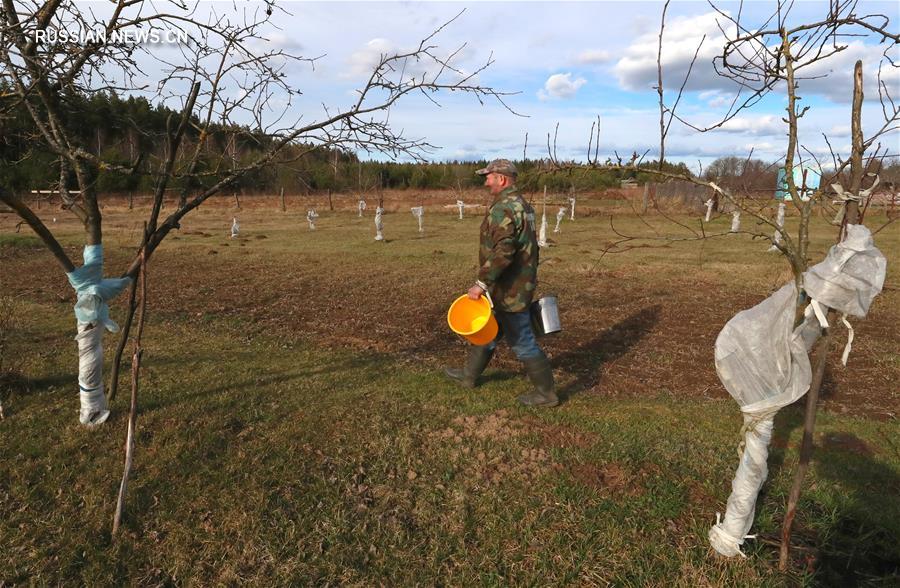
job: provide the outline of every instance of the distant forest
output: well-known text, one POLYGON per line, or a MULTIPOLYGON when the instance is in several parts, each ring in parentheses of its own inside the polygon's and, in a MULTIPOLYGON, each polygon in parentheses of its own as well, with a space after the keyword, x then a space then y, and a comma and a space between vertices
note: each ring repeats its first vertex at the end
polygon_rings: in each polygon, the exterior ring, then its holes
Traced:
MULTIPOLYGON (((429 163, 402 163, 360 160, 356 154, 337 149, 319 148, 307 153, 308 145, 298 144, 290 147, 267 168, 245 176, 235 183, 232 189, 244 193, 273 193, 282 188, 289 194, 331 190, 342 192, 367 191, 382 189, 464 189, 480 186, 482 181, 473 171, 485 165, 485 161, 429 163)), ((89 96, 69 95, 61 109, 78 130, 79 137, 92 153, 111 163, 131 169, 131 173, 106 169, 95 170, 98 192, 103 193, 146 193, 153 189, 153 171, 164 155, 166 122, 171 115, 176 121, 179 113, 164 106, 152 104, 143 97, 120 97, 113 93, 101 92, 89 96)), ((0 168, 0 184, 16 192, 53 188, 60 181, 56 156, 43 148, 23 106, 14 106, 10 89, 0 86, 0 168)), ((271 142, 271 138, 245 127, 214 126, 204 141, 198 172, 207 174, 200 180, 194 180, 197 188, 217 182, 228 169, 248 163, 260 155, 271 142)), ((553 190, 598 190, 618 186, 621 179, 632 178, 642 184, 645 174, 633 172, 582 173, 539 175, 540 161, 516 161, 520 173, 519 184, 526 189, 537 189, 537 182, 553 190)), ((196 117, 181 145, 181 153, 192 153, 200 139, 200 121, 196 117)), ((670 167, 673 171, 688 172, 684 164, 670 167)), ((171 188, 179 191, 184 185, 177 182, 171 188)), ((73 176, 68 185, 73 189, 76 184, 73 176)))
MULTIPOLYGON (((309 152, 310 145, 298 144, 289 147, 268 167, 244 176, 231 189, 244 194, 276 193, 282 188, 289 194, 332 190, 336 192, 367 192, 380 189, 467 189, 481 185, 481 179, 473 173, 486 161, 427 163, 402 163, 360 160, 355 153, 322 147, 309 152)), ((153 105, 143 97, 120 97, 113 93, 102 92, 88 96, 68 95, 61 109, 79 131, 79 137, 91 152, 112 163, 132 169, 131 173, 106 169, 94 170, 99 193, 144 193, 152 191, 154 171, 164 155, 166 121, 171 115, 175 121, 181 114, 161 105, 153 105)), ((35 139, 36 132, 23 106, 13 104, 13 93, 0 83, 0 185, 17 192, 53 188, 60 181, 56 156, 43 149, 44 142, 35 139)), ((204 140, 198 172, 204 175, 187 188, 197 189, 217 182, 228 169, 248 163, 261 154, 272 141, 270 137, 245 127, 214 126, 204 140)), ((582 172, 540 174, 541 160, 517 161, 520 188, 529 191, 541 189, 545 185, 552 191, 596 191, 619 186, 622 179, 632 179, 639 184, 653 180, 653 176, 638 171, 582 172)), ((703 174, 709 179, 734 180, 751 177, 761 186, 774 186, 775 166, 760 161, 729 157, 715 161, 703 174)), ((191 154, 200 140, 200 121, 195 117, 181 145, 181 153, 191 154)), ((691 174, 687 165, 666 163, 664 168, 675 173, 691 174)), ((180 192, 187 180, 182 178, 169 188, 180 192)), ((656 161, 645 161, 640 167, 656 168, 656 161)), ((76 187, 73 176, 68 187, 76 187)))

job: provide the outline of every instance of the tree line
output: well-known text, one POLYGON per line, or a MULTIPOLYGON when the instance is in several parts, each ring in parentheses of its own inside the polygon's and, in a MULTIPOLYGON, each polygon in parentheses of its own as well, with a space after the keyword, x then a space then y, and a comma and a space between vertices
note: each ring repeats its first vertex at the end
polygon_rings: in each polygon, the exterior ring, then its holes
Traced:
MULTIPOLYGON (((230 187, 240 193, 273 193, 283 188, 288 193, 304 193, 329 190, 339 192, 403 189, 465 190, 480 187, 482 180, 474 173, 488 161, 400 162, 365 160, 347 150, 298 143, 287 147, 271 165, 236 179, 230 187)), ((122 97, 110 90, 91 94, 63 93, 59 109, 87 150, 113 165, 93 170, 97 193, 148 193, 154 188, 153 172, 165 158, 167 121, 178 118, 179 112, 160 104, 155 105, 142 96, 122 97)), ((0 182, 15 192, 26 193, 34 189, 55 189, 60 181, 58 157, 45 148, 23 103, 17 103, 12 88, 0 82, 0 167, 0 182)), ((201 153, 192 185, 184 186, 188 179, 174 177, 169 190, 199 189, 220 181, 228 171, 252 161, 271 146, 271 138, 245 126, 213 124, 207 132, 201 134, 202 122, 194 115, 179 148, 178 159, 188 157, 202 140, 201 153)), ((515 161, 520 171, 519 183, 526 189, 548 188, 557 191, 601 190, 619 186, 621 180, 631 179, 643 184, 650 176, 633 170, 596 173, 547 174, 543 160, 515 161)), ((67 188, 76 189, 76 179, 71 175, 65 178, 67 188)), ((687 172, 687 166, 667 164, 674 171, 687 172)), ((646 167, 656 167, 656 162, 646 162, 646 167)))
MULTIPOLYGON (((288 146, 272 164, 233 181, 231 190, 242 193, 276 193, 282 188, 289 194, 329 191, 342 192, 366 192, 385 189, 465 190, 479 187, 482 181, 474 172, 487 161, 403 162, 363 160, 354 152, 323 146, 312 149, 303 143, 288 146)), ((162 104, 153 105, 143 96, 120 96, 110 91, 89 94, 65 93, 59 108, 72 121, 82 143, 95 155, 120 167, 96 169, 94 179, 98 193, 145 193, 153 191, 153 171, 165 158, 167 120, 179 114, 162 104)), ((11 88, 0 83, 0 140, 0 182, 16 192, 55 188, 60 180, 57 157, 43 148, 23 104, 15 104, 11 88)), ((193 153, 199 141, 203 142, 197 169, 202 179, 193 178, 189 186, 186 179, 175 177, 170 190, 199 189, 217 183, 230 170, 252 161, 269 147, 272 139, 245 126, 213 125, 207 133, 200 133, 201 123, 194 117, 179 149, 179 157, 193 153)), ((545 159, 526 159, 514 161, 520 171, 519 184, 524 191, 535 191, 546 187, 554 191, 598 191, 618 187, 624 179, 640 184, 656 179, 649 170, 659 169, 656 161, 642 162, 636 169, 561 173, 548 173, 545 159)), ((770 190, 774 187, 778 164, 731 156, 717 159, 701 173, 703 179, 720 181, 728 188, 770 190)), ((664 162, 665 171, 685 175, 693 175, 684 163, 664 162)), ((878 167, 887 172, 886 180, 896 181, 900 175, 900 162, 878 167)), ((67 188, 76 188, 75 177, 67 177, 67 188)))

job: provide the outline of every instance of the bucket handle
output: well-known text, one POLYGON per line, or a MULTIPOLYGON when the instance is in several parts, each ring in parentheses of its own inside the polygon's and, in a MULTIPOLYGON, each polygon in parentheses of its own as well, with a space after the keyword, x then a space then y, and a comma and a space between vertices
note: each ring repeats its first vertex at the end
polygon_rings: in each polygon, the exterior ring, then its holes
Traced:
POLYGON ((494 306, 494 304, 491 297, 489 293, 485 288, 483 291, 483 297, 484 295, 487 299, 489 303, 490 308, 493 310, 494 306))

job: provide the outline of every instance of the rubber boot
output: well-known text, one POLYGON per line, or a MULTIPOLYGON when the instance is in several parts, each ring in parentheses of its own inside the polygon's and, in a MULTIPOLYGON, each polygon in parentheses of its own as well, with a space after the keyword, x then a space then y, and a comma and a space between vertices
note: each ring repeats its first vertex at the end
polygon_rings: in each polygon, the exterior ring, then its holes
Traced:
POLYGON ((517 400, 525 406, 538 407, 551 407, 559 405, 559 399, 555 392, 552 368, 549 359, 544 356, 536 358, 530 359, 524 361, 528 377, 536 389, 532 393, 520 395, 517 400))
POLYGON ((476 385, 476 381, 488 364, 494 353, 494 349, 490 349, 486 346, 470 346, 464 368, 449 368, 445 369, 445 374, 466 388, 474 388, 476 385))

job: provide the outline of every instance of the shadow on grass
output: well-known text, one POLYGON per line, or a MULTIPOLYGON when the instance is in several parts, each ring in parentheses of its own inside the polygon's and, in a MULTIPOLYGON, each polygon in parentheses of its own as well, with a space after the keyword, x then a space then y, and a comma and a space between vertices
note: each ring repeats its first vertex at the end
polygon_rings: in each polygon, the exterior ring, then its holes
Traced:
POLYGON ((567 370, 577 375, 575 380, 559 392, 560 398, 564 400, 573 395, 595 386, 600 380, 599 370, 602 365, 624 355, 643 338, 650 333, 659 320, 661 305, 653 305, 642 309, 602 332, 598 336, 575 349, 555 356, 552 361, 555 367, 565 366, 567 370))
MULTIPOLYGON (((241 391, 252 390, 289 382, 301 382, 326 375, 348 372, 373 366, 373 356, 356 356, 351 358, 330 362, 324 365, 296 366, 289 369, 263 375, 242 381, 231 381, 223 382, 211 381, 209 387, 197 388, 192 392, 141 402, 140 412, 148 412, 167 408, 214 396, 221 393, 231 391, 237 394, 241 391)), ((128 391, 121 387, 119 392, 124 392, 120 397, 125 397, 126 401, 121 401, 123 405, 127 404, 128 391)), ((120 387, 129 385, 126 374, 120 382, 120 387)), ((213 358, 212 362, 235 358, 213 358)))
MULTIPOLYGON (((821 487, 813 491, 808 481, 803 486, 796 520, 792 532, 793 567, 813 571, 815 585, 832 586, 900 585, 900 509, 896 496, 900 495, 900 472, 873 457, 873 453, 864 440, 849 432, 829 432, 817 435, 811 466, 821 487), (815 496, 815 491, 836 493, 841 499, 822 504, 815 496)), ((776 414, 769 464, 769 478, 775 478, 783 466, 787 452, 798 453, 800 444, 788 446, 788 442, 795 430, 802 429, 805 415, 805 397, 776 414)), ((757 503, 762 501, 769 485, 764 485, 757 503)), ((780 530, 772 540, 776 543, 780 542, 780 530)))
POLYGON ((865 442, 849 432, 826 433, 822 448, 816 447, 820 454, 816 464, 816 472, 820 478, 833 482, 845 499, 829 518, 828 523, 819 534, 818 557, 816 564, 816 581, 822 585, 847 586, 870 585, 900 585, 900 501, 896 500, 900 492, 900 475, 897 470, 882 462, 875 460, 865 442))

